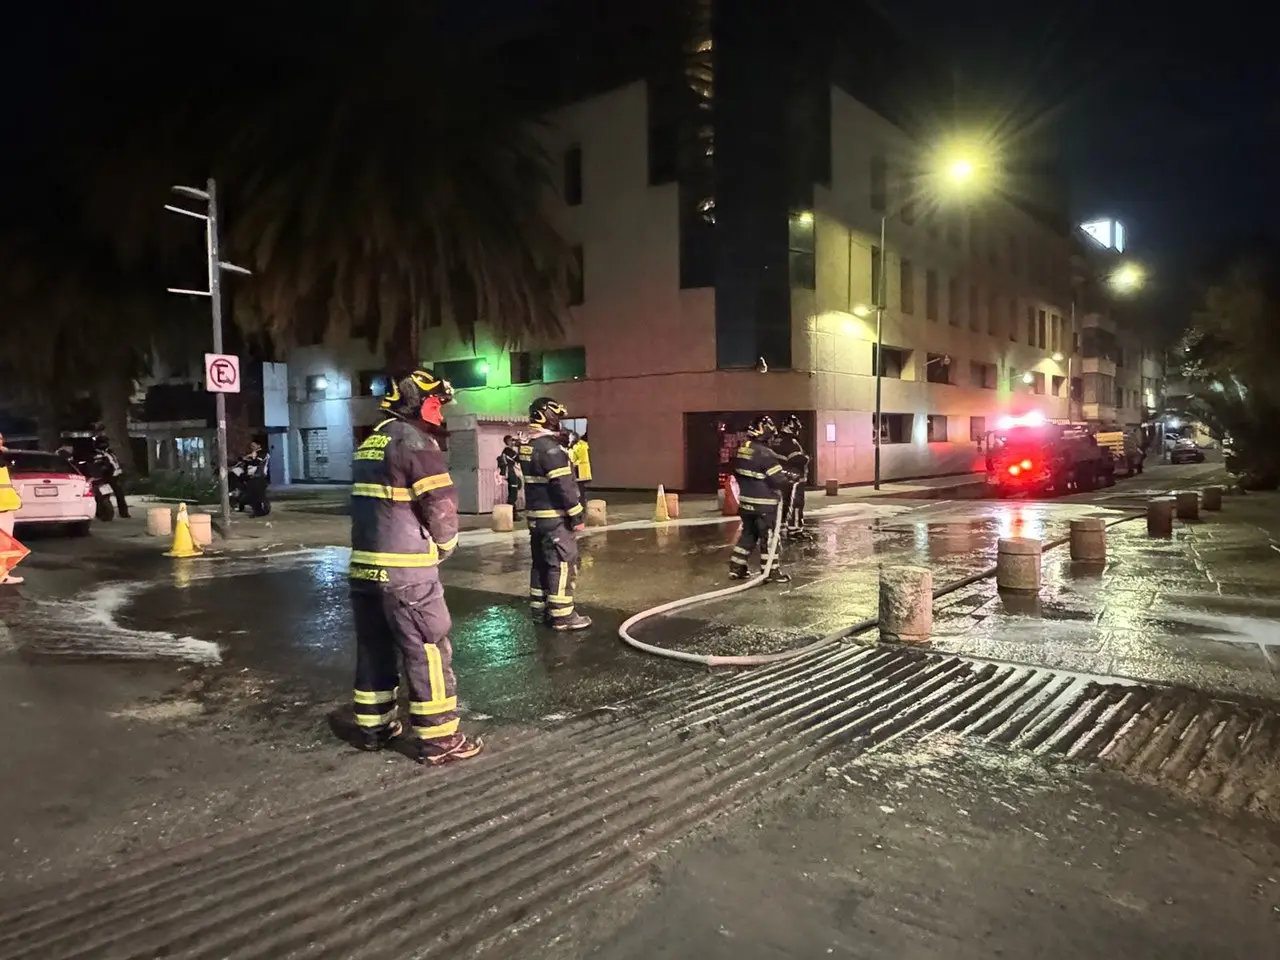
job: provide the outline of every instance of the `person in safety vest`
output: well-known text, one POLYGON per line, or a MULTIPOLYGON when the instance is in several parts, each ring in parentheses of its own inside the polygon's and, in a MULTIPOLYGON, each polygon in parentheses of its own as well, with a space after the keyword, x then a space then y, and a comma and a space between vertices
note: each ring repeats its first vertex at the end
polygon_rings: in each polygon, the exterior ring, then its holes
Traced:
MULTIPOLYGON (((748 575, 748 561, 756 546, 760 548, 762 565, 772 539, 778 516, 780 496, 789 492, 792 482, 779 457, 768 444, 776 436, 776 427, 771 417, 765 415, 755 418, 731 461, 739 488, 739 514, 742 524, 739 538, 733 550, 729 565, 731 579, 746 579, 748 575)), ((790 582, 776 561, 767 579, 771 582, 790 582)))
MULTIPOLYGON (((7 543, 12 538, 17 512, 22 506, 22 501, 13 484, 3 436, 0 434, 0 551, 8 551, 7 543)), ((22 577, 9 575, 7 571, 26 553, 18 547, 14 547, 14 556, 0 558, 8 562, 0 563, 0 585, 16 585, 24 582, 22 577)))
POLYGON ((525 483, 525 511, 530 527, 532 563, 530 581, 530 608, 532 617, 561 631, 585 629, 591 625, 591 619, 575 610, 574 589, 578 564, 578 551, 575 533, 584 528, 585 514, 569 456, 560 439, 560 421, 567 416, 567 408, 552 398, 540 397, 530 405, 530 438, 520 446, 520 462, 525 483))
POLYGON ((455 676, 451 668, 450 617, 437 567, 458 545, 457 494, 438 439, 444 434, 442 406, 454 399, 451 384, 422 368, 394 382, 380 405, 388 415, 354 453, 351 508, 352 546, 349 580, 357 647, 354 710, 362 748, 377 751, 404 731, 397 714, 398 658, 403 660, 409 696, 408 715, 414 755, 419 762, 433 765, 476 757, 483 743, 460 732, 455 676))
POLYGON ((585 434, 581 435, 571 435, 571 442, 569 448, 569 456, 575 472, 575 478, 578 484, 580 502, 585 512, 588 497, 587 490, 589 484, 592 480, 592 471, 590 459, 589 445, 585 434))
POLYGON ((784 495, 784 508, 783 529, 790 538, 805 539, 811 535, 804 528, 805 486, 807 479, 810 459, 799 439, 802 428, 800 418, 794 414, 785 417, 779 434, 771 445, 781 460, 792 481, 790 488, 784 495))

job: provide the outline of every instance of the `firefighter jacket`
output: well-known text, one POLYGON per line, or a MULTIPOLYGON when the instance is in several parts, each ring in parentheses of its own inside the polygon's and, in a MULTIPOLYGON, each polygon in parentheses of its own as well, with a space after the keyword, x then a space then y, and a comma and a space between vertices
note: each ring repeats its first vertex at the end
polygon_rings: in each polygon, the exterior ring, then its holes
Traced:
POLYGON ((583 511, 578 487, 568 454, 555 434, 535 428, 530 439, 521 445, 519 456, 525 484, 525 514, 530 520, 564 518, 571 527, 581 524, 583 511))
POLYGON ((436 578, 436 566, 458 546, 457 492, 447 468, 444 453, 426 425, 393 418, 382 421, 354 453, 351 509, 352 525, 352 550, 349 578, 354 583, 404 584, 436 578))
POLYGON ((783 464, 785 470, 797 481, 804 482, 807 478, 810 459, 797 437, 789 434, 781 434, 773 445, 773 449, 778 455, 783 464))
POLYGON ((778 492, 786 490, 791 482, 778 455, 765 442, 747 437, 739 446, 731 463, 739 486, 740 511, 757 513, 775 510, 779 502, 778 492))

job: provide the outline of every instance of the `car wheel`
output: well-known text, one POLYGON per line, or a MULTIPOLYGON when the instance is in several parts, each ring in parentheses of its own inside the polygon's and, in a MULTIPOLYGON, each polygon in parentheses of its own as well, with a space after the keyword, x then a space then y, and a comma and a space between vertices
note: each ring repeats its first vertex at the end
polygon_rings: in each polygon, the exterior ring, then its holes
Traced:
POLYGON ((73 537, 81 537, 88 536, 91 531, 91 521, 87 520, 69 524, 67 528, 68 534, 73 537))

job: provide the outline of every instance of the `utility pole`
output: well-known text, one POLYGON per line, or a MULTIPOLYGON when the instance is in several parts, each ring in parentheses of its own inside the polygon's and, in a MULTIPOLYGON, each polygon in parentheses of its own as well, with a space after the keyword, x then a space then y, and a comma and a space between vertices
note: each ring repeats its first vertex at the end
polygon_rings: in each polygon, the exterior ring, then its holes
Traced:
POLYGON ((881 490, 882 397, 883 343, 883 321, 886 304, 887 259, 886 230, 888 215, 880 217, 880 234, 878 291, 874 291, 876 302, 876 327, 874 429, 874 461, 873 490, 881 490))
MULTIPOLYGON (((202 214, 166 203, 164 210, 205 221, 209 290, 199 290, 168 288, 168 292, 183 295, 209 296, 211 301, 212 335, 212 352, 219 355, 224 351, 221 291, 221 274, 223 270, 249 275, 251 271, 220 259, 216 183, 214 179, 209 178, 205 189, 174 185, 171 189, 175 193, 206 202, 206 212, 202 214)), ((230 536, 231 518, 228 477, 226 403, 225 392, 215 392, 216 450, 220 504, 221 533, 224 538, 230 536)))

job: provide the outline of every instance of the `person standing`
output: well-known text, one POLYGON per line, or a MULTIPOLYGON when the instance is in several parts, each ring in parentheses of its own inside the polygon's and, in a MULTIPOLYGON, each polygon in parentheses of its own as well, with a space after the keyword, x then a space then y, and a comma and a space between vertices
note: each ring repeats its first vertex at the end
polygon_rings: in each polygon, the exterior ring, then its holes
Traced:
POLYGON ((584 511, 567 450, 561 443, 561 420, 569 414, 564 406, 550 397, 540 397, 530 405, 530 438, 520 449, 520 463, 525 482, 526 510, 531 538, 530 612, 535 620, 546 622, 558 631, 581 630, 591 626, 591 619, 575 610, 574 591, 578 561, 578 551, 575 534, 584 528, 584 511))
MULTIPOLYGON (((730 577, 739 580, 748 578, 748 560, 756 547, 760 549, 762 567, 766 555, 772 544, 778 519, 779 498, 789 492, 791 480, 778 456, 768 444, 777 432, 771 416, 763 415, 756 418, 748 429, 746 438, 738 448, 732 460, 734 472, 740 489, 739 511, 742 527, 729 563, 730 577)), ((769 582, 787 583, 792 578, 782 572, 776 558, 767 578, 769 582)))
POLYGON ((264 453, 261 445, 255 441, 250 443, 248 451, 236 466, 242 471, 238 501, 240 511, 249 506, 254 517, 263 517, 271 511, 268 498, 269 480, 269 454, 264 453))
POLYGON ((580 502, 585 512, 587 501, 587 489, 592 479, 592 472, 590 460, 589 445, 585 434, 579 436, 574 434, 569 451, 570 459, 575 471, 575 478, 578 485, 580 502))
POLYGON ((805 486, 807 481, 810 459, 799 439, 802 429, 802 424, 798 415, 792 414, 784 419, 780 433, 772 445, 792 481, 790 488, 785 494, 783 528, 790 538, 801 539, 810 537, 804 526, 805 486))
POLYGON ((512 507, 513 519, 519 519, 518 500, 522 484, 519 466, 519 450, 515 440, 511 435, 503 437, 504 447, 497 459, 497 468, 499 479, 506 483, 506 503, 512 507))
POLYGON ((101 486, 107 488, 115 497, 118 515, 125 519, 129 519, 129 510, 124 491, 124 473, 119 461, 112 451, 109 440, 104 434, 94 438, 94 454, 92 462, 95 475, 101 486))
POLYGON ((6 555, 0 558, 5 561, 0 567, 0 585, 17 585, 24 582, 24 578, 11 575, 7 572, 25 553, 17 551, 13 557, 7 555, 9 545, 15 526, 17 511, 22 507, 22 501, 13 484, 10 470, 11 466, 2 434, 0 434, 0 536, 0 551, 5 551, 6 555))
POLYGON ((354 452, 351 504, 352 542, 349 581, 357 650, 353 709, 363 750, 379 750, 404 731, 397 714, 398 660, 402 660, 409 693, 409 715, 414 757, 420 763, 435 765, 472 758, 481 752, 483 743, 460 732, 455 675, 452 670, 451 620, 439 574, 439 565, 458 545, 457 494, 438 438, 444 436, 442 406, 453 400, 452 386, 429 370, 420 369, 395 382, 380 404, 389 415, 354 452))

